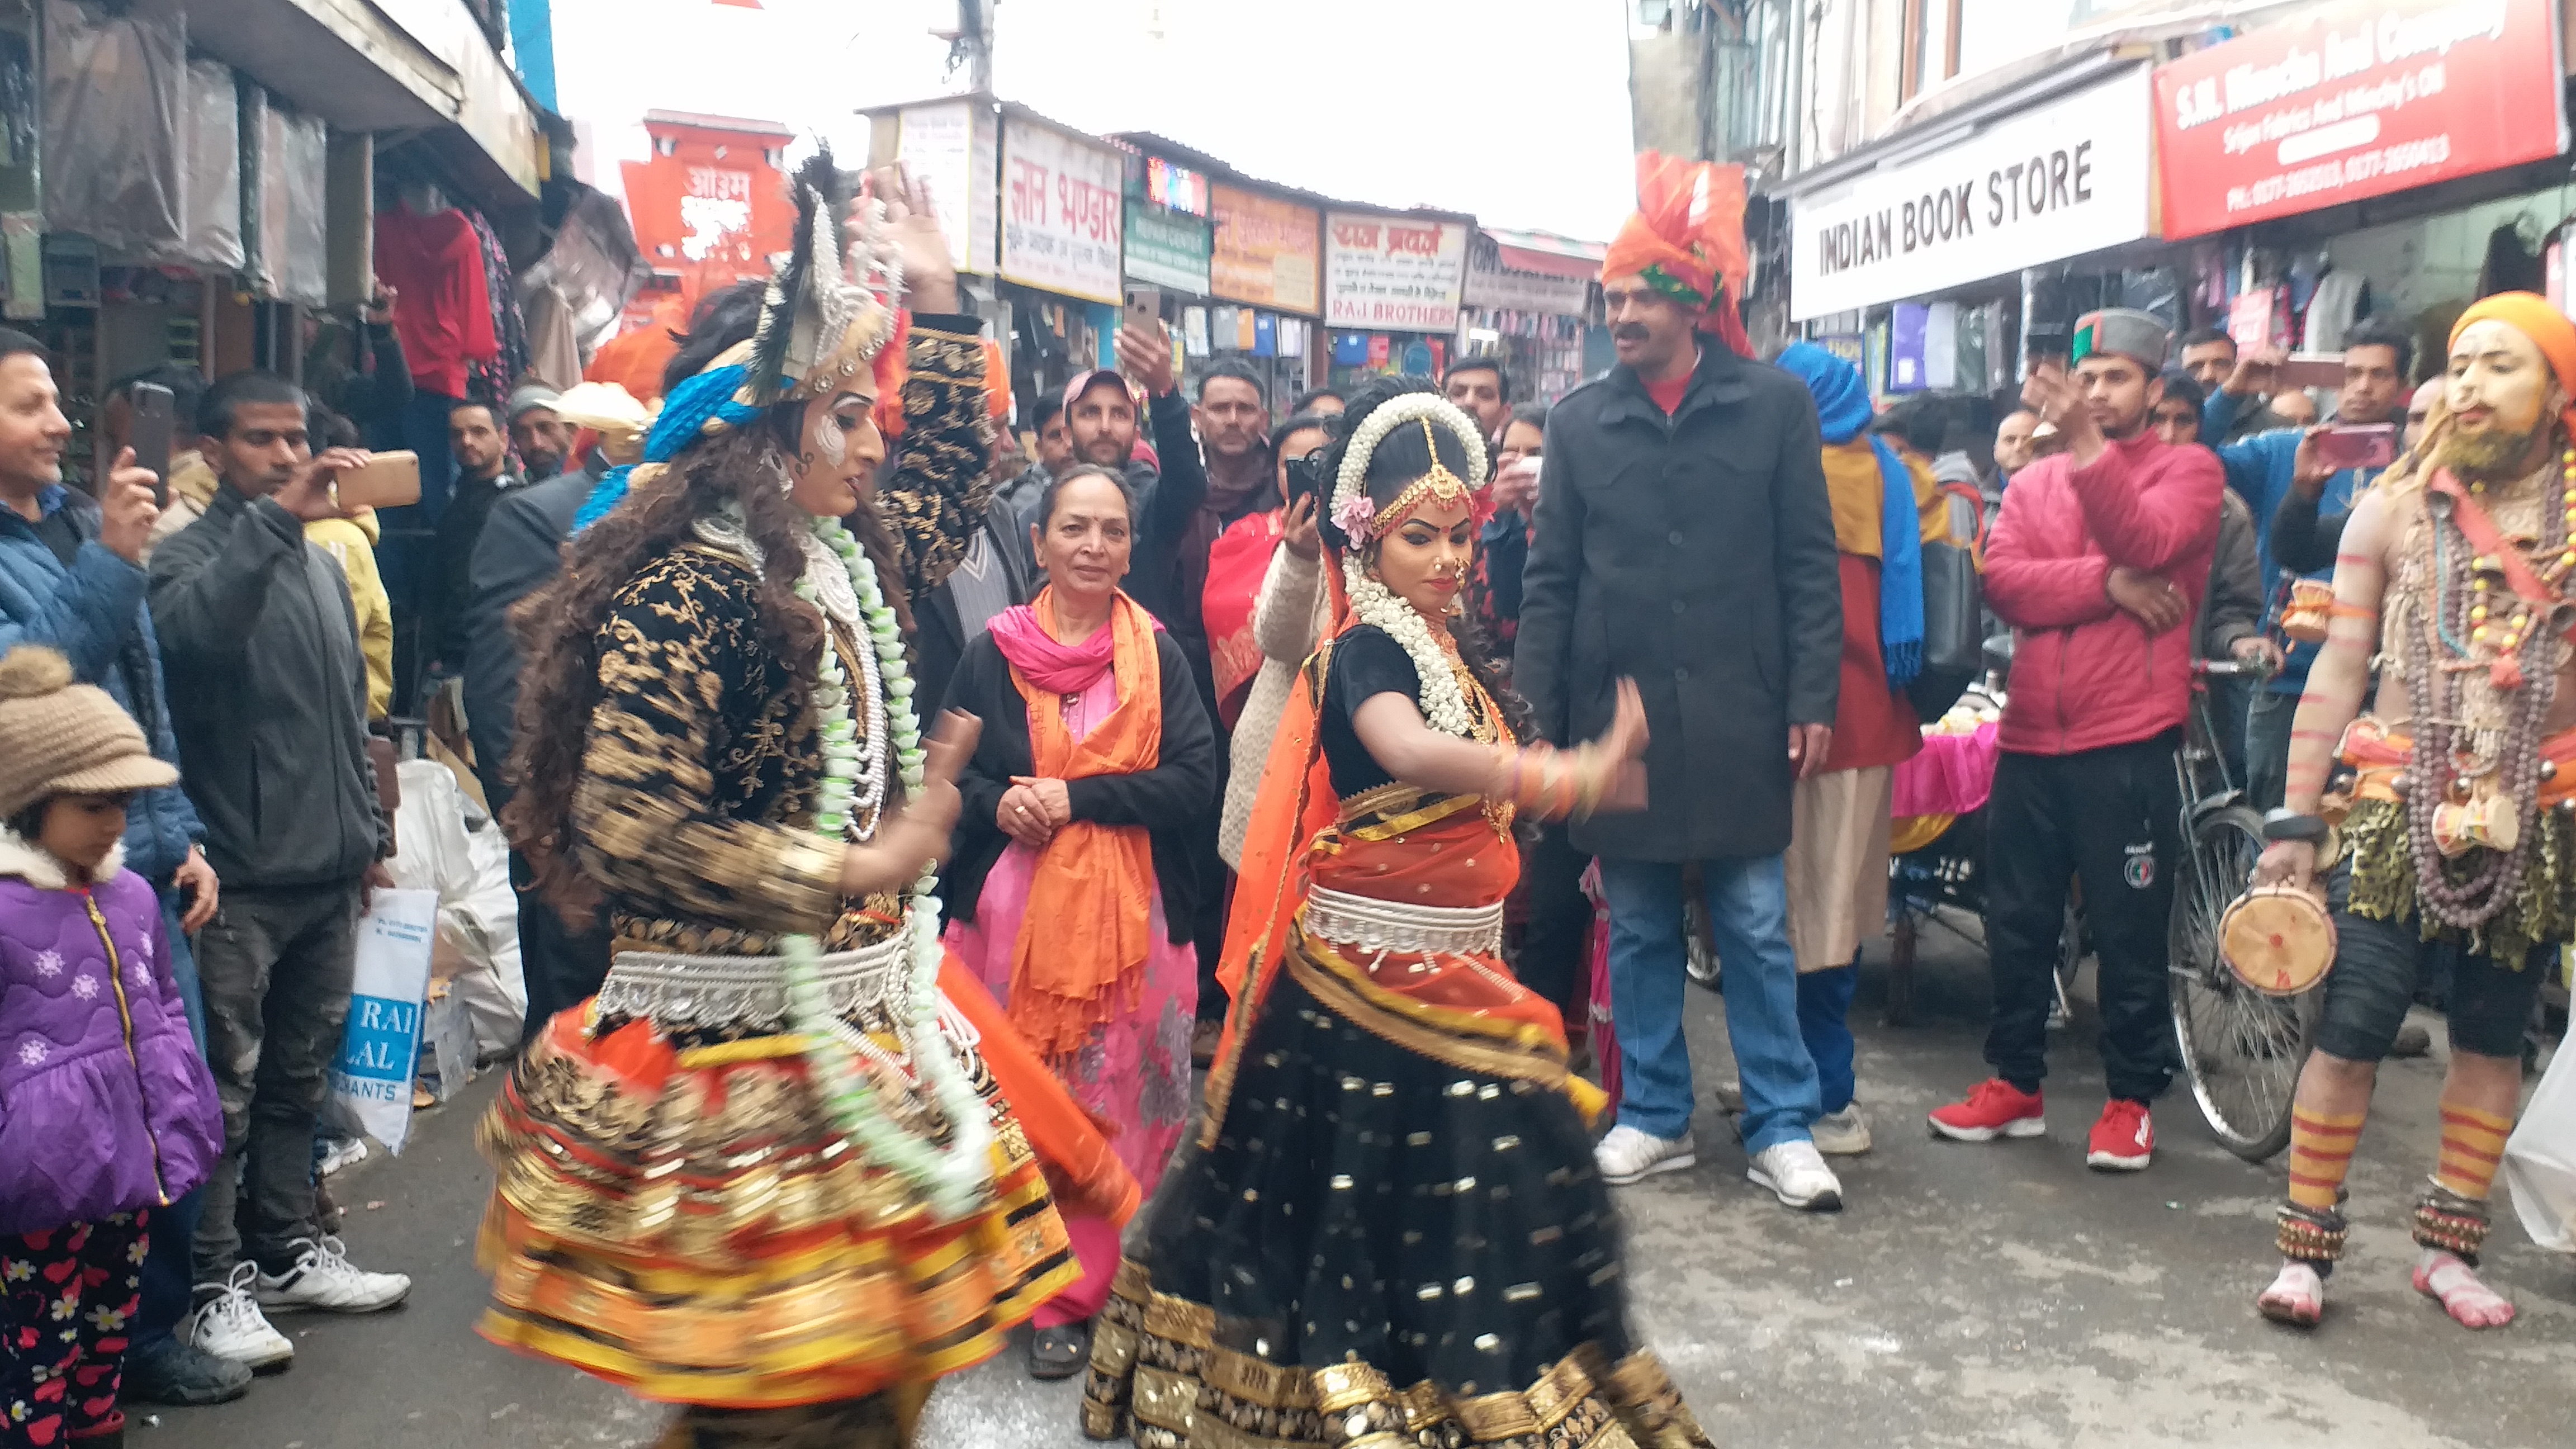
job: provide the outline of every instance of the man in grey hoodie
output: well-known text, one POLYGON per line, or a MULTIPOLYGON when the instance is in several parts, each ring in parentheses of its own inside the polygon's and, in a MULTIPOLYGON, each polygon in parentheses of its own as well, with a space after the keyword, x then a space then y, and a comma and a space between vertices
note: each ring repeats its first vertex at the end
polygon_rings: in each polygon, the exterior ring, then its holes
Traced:
POLYGON ((338 514, 337 476, 368 461, 358 450, 310 451, 303 391, 275 374, 247 371, 217 382, 199 403, 203 454, 221 480, 204 516, 154 551, 149 590, 186 789, 206 827, 205 851, 225 884, 218 911, 197 942, 210 1060, 225 1115, 226 1157, 207 1186, 195 1245, 197 1302, 190 1339, 203 1350, 257 1367, 291 1359, 293 1345, 265 1322, 261 1305, 367 1312, 401 1301, 409 1279, 357 1270, 317 1225, 310 1145, 350 1006, 359 918, 393 845, 367 749, 365 672, 350 595, 338 565, 303 535, 306 523, 338 514))

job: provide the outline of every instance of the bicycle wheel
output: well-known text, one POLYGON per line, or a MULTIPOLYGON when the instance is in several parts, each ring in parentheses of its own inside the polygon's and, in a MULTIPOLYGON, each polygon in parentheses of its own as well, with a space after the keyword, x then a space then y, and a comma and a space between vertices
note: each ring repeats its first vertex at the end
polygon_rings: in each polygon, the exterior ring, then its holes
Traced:
POLYGON ((2223 961, 2218 951, 2219 919, 2247 883, 2263 847, 2260 816, 2241 805, 2206 815, 2194 828, 2176 890, 2169 930, 2169 977, 2172 1011, 2184 1069, 2203 1116, 2228 1150, 2253 1163, 2275 1156, 2288 1141, 2292 1100, 2320 999, 2315 990, 2291 999, 2275 998, 2245 987, 2223 961))

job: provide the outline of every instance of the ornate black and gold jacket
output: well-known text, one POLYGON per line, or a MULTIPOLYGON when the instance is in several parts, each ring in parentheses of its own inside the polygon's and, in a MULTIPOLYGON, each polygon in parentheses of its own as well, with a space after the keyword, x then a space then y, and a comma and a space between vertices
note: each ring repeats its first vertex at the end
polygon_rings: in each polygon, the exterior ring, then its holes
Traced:
MULTIPOLYGON (((572 810, 578 860, 605 892, 618 947, 694 955, 761 955, 773 952, 779 933, 811 933, 833 952, 883 939, 902 923, 902 902, 886 894, 842 910, 837 888, 841 853, 809 828, 823 761, 807 686, 764 640, 759 624, 756 562, 711 542, 691 542, 651 563, 623 588, 599 635, 600 686, 572 810)), ((897 468, 875 494, 901 550, 904 588, 915 598, 936 587, 956 568, 993 490, 984 462, 990 438, 982 352, 973 317, 917 314, 912 319, 897 468)), ((860 676, 854 651, 870 646, 834 627, 832 639, 853 682, 860 676)))

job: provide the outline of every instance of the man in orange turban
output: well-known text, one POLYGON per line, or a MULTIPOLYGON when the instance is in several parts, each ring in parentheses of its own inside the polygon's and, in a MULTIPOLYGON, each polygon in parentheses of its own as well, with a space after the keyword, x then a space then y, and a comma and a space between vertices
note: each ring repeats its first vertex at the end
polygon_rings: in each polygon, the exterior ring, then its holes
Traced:
POLYGON ((1604 286, 1632 277, 1657 294, 1679 305, 1701 330, 1714 333, 1741 357, 1753 354, 1738 311, 1750 270, 1742 223, 1748 199, 1743 166, 1688 162, 1647 150, 1637 157, 1639 206, 1607 249, 1602 274, 1604 286))
POLYGON ((2277 1212, 2281 1268, 2257 1304, 2267 1318, 2309 1326, 2323 1313, 2323 1285, 2345 1243, 2341 1192, 2367 1116, 2376 1072, 2435 953, 2448 953, 2451 1058, 2442 1094, 2437 1169, 2413 1211, 2414 1286, 2470 1329, 2506 1325, 2515 1307, 2476 1276, 2491 1194, 2520 1096, 2522 1039, 2539 989, 2576 927, 2576 699, 2563 615, 2576 565, 2576 413, 2576 326, 2540 296, 2507 292, 2470 306, 2452 330, 2447 379, 2418 448, 2357 501, 2341 537, 2327 637, 2294 718, 2286 806, 2269 819, 2256 883, 2326 890, 2337 934, 2321 1015, 2293 1102, 2288 1199, 2277 1212), (2355 777, 2329 798, 2324 787, 2338 755, 2355 777), (2330 874, 2319 880, 2320 841, 2342 843, 2330 874), (2371 712, 2362 711, 2375 654, 2385 658, 2371 712))

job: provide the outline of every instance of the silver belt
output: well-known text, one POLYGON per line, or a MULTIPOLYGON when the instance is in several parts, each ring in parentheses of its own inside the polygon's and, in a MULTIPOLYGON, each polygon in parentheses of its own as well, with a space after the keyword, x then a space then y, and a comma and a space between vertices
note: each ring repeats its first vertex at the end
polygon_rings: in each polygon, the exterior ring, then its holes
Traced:
POLYGON ((1499 954, 1505 908, 1501 901, 1484 907, 1450 908, 1395 902, 1314 887, 1304 910, 1305 927, 1318 937, 1368 953, 1403 952, 1430 954, 1499 954))
MULTIPOLYGON (((601 1015, 648 1019, 667 1029, 748 1027, 784 1031, 790 1012, 780 956, 688 955, 625 951, 617 953, 596 998, 601 1015)), ((911 936, 907 929, 877 943, 851 951, 826 954, 819 959, 819 976, 831 1014, 845 1019, 871 1008, 896 1004, 908 984, 911 936)))

